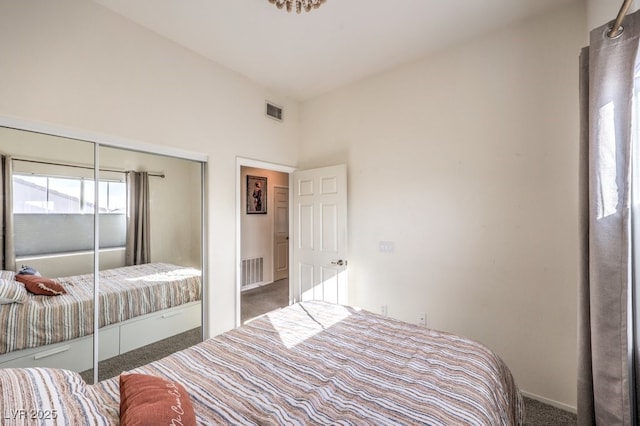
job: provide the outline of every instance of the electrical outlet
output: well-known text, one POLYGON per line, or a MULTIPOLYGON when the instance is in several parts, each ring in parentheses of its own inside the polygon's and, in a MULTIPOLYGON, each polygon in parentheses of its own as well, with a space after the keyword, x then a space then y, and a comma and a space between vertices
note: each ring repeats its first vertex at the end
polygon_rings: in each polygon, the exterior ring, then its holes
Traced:
POLYGON ((387 316, 388 314, 388 305, 384 304, 382 306, 381 304, 380 312, 382 315, 387 316))
POLYGON ((428 326, 427 325, 427 317, 425 312, 420 312, 418 315, 418 325, 424 327, 428 326))

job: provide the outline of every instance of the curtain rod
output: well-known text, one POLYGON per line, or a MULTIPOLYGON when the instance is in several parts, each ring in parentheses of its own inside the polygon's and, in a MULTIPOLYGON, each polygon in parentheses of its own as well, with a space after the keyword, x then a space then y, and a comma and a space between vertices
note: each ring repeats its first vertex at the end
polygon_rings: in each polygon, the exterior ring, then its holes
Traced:
POLYGON ((622 25, 623 20, 627 13, 630 6, 631 6, 632 0, 624 0, 624 1, 613 24, 609 29, 607 36, 612 39, 616 38, 621 35, 625 28, 622 25))
MULTIPOLYGON (((16 161, 28 162, 40 164, 60 166, 93 170, 93 167, 77 165, 60 163, 43 161, 20 158, 13 157, 13 160, 16 161)), ((148 176, 156 177, 165 178, 164 172, 148 172, 148 176)), ((122 173, 127 173, 123 170, 112 169, 108 169, 100 168, 99 171, 122 173)))

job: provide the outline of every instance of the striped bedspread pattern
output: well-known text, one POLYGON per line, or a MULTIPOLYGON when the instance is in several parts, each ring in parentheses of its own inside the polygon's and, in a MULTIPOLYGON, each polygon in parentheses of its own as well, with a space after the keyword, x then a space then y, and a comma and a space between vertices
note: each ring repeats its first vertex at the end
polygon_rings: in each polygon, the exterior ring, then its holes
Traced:
MULTIPOLYGON (((523 423, 523 406, 521 397, 510 372, 501 359, 484 346, 458 336, 419 327, 364 311, 316 302, 305 302, 271 313, 242 327, 132 371, 165 377, 183 384, 190 394, 199 422, 203 424, 272 425, 343 424, 514 425, 523 423)), ((113 421, 117 421, 119 397, 118 382, 115 378, 88 387, 113 421)))
MULTIPOLYGON (((93 273, 55 279, 64 286, 68 294, 52 297, 30 295, 28 303, 21 304, 0 305, 0 326, 4 332, 0 336, 0 354, 65 341, 92 334, 93 330, 93 273)), ((120 322, 138 316, 201 299, 200 271, 164 263, 152 263, 100 271, 100 297, 99 318, 101 327, 120 322)))
POLYGON ((114 424, 112 418, 104 414, 102 409, 88 395, 86 391, 87 385, 77 373, 66 370, 41 368, 7 368, 0 371, 0 424, 13 426, 56 425, 74 426, 79 425, 90 425, 94 426, 114 424))

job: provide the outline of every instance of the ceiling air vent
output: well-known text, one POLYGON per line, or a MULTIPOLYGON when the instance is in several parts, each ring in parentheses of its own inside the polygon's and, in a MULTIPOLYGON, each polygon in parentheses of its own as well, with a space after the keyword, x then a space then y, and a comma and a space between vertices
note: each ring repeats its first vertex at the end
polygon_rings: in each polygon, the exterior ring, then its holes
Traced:
POLYGON ((271 103, 267 101, 266 104, 266 115, 269 117, 274 119, 278 121, 282 121, 283 119, 283 108, 271 103))

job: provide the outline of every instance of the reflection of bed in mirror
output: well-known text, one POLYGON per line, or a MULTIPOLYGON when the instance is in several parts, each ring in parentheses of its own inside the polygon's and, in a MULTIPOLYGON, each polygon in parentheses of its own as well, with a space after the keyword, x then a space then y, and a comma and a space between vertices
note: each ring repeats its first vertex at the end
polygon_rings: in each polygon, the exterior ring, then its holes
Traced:
MULTIPOLYGON (((200 326, 201 322, 201 275, 199 270, 165 263, 152 263, 104 270, 99 273, 99 317, 100 361, 200 326)), ((92 367, 92 361, 94 320, 93 273, 54 279, 64 287, 66 294, 57 296, 29 295, 26 303, 15 303, 0 305, 0 328, 4 331, 0 336, 0 368, 41 366, 54 367, 82 371, 92 367)))

